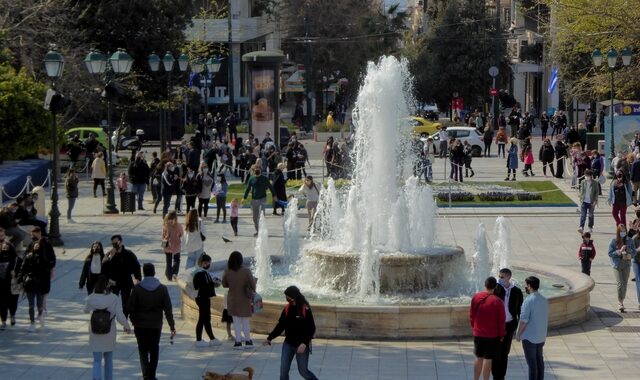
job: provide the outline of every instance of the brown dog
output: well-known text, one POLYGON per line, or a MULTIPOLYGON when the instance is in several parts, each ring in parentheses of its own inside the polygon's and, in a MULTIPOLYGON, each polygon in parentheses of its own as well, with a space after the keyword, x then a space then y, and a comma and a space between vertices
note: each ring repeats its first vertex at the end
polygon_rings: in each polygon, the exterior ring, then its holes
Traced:
POLYGON ((247 367, 242 370, 248 373, 247 375, 241 374, 221 374, 213 372, 206 372, 202 379, 207 380, 252 380, 253 375, 255 370, 251 367, 247 367))

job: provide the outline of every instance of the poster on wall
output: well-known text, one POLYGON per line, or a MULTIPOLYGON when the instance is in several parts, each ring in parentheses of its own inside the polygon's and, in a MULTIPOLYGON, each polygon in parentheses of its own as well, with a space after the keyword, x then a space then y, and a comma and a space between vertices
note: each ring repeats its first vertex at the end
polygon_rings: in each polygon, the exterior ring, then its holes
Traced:
MULTIPOLYGON (((613 130, 615 149, 616 153, 621 152, 631 153, 630 146, 634 139, 636 133, 640 131, 640 112, 636 113, 632 112, 627 112, 622 115, 614 115, 614 126, 613 130)), ((605 127, 606 151, 607 158, 611 153, 610 141, 611 131, 611 125, 610 118, 607 116, 605 120, 605 127)), ((638 111, 640 111, 640 107, 638 107, 638 111)))
POLYGON ((257 67, 252 69, 251 73, 252 77, 251 100, 251 121, 252 133, 261 141, 266 137, 266 133, 269 132, 273 138, 275 135, 275 124, 274 109, 277 105, 277 98, 275 92, 275 87, 274 78, 275 74, 274 69, 266 68, 259 68, 257 67))

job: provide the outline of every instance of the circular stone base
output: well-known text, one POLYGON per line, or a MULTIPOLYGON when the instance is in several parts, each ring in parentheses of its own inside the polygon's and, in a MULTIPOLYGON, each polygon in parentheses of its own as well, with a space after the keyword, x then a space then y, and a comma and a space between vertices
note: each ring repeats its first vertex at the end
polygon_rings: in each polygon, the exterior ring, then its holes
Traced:
MULTIPOLYGON (((311 303, 317 329, 315 337, 322 338, 367 339, 409 339, 443 337, 470 336, 472 332, 468 322, 469 305, 407 306, 385 306, 371 305, 367 306, 311 303)), ((538 273, 555 278, 568 285, 567 293, 549 298, 549 328, 556 328, 581 323, 587 319, 590 303, 590 292, 595 284, 591 277, 570 270, 548 265, 515 262, 510 268, 534 274, 538 273)), ((251 328, 254 333, 269 334, 276 324, 285 303, 264 300, 264 310, 251 318, 251 328)), ((181 305, 182 317, 195 323, 198 318, 198 308, 192 296, 188 292, 184 278, 180 277, 178 283, 181 288, 181 305)), ((215 326, 224 329, 220 319, 223 309, 223 296, 212 298, 212 320, 215 326)), ((221 271, 227 261, 214 264, 213 271, 221 271)))
MULTIPOLYGON (((464 250, 460 247, 437 247, 420 254, 416 254, 400 252, 380 254, 380 293, 384 294, 397 293, 411 293, 438 288, 442 283, 447 273, 453 273, 453 269, 464 264, 465 260, 464 250)), ((329 283, 336 290, 343 292, 348 291, 357 280, 360 269, 360 259, 363 253, 349 252, 334 252, 316 248, 311 248, 304 251, 304 255, 311 258, 314 262, 315 276, 322 285, 327 285, 327 279, 331 279, 329 283)))

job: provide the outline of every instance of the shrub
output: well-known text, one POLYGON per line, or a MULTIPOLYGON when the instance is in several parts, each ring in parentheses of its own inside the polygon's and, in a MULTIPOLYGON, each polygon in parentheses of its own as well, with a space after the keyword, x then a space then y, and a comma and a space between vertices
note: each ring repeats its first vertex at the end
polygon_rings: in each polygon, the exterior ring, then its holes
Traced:
POLYGON ((185 126, 185 134, 195 134, 196 128, 196 126, 192 124, 189 124, 185 126))
MULTIPOLYGON (((323 132, 323 133, 327 132, 331 132, 335 133, 336 132, 340 132, 341 126, 342 125, 336 122, 331 128, 327 127, 327 126, 324 121, 323 122, 319 122, 315 124, 314 129, 317 132, 323 132)), ((345 126, 344 130, 348 132, 348 126, 345 126)))
POLYGON ((449 202, 449 195, 450 193, 450 198, 452 202, 459 202, 472 201, 476 198, 474 196, 471 192, 465 191, 460 191, 456 190, 449 192, 438 192, 437 195, 438 200, 445 202, 449 202))
POLYGON ((491 191, 489 192, 482 192, 478 194, 480 200, 485 201, 512 201, 516 198, 514 194, 510 192, 496 191, 491 191))
POLYGON ((537 193, 527 192, 522 192, 516 194, 519 201, 527 201, 542 200, 542 196, 541 195, 537 193))

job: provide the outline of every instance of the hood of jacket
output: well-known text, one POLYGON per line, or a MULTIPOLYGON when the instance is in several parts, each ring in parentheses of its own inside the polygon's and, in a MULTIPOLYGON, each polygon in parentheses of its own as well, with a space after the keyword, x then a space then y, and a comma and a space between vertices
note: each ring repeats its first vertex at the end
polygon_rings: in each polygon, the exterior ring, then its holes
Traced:
POLYGON ((160 281, 157 278, 153 277, 146 277, 140 282, 140 286, 144 289, 148 291, 153 291, 157 289, 160 285, 160 281))

